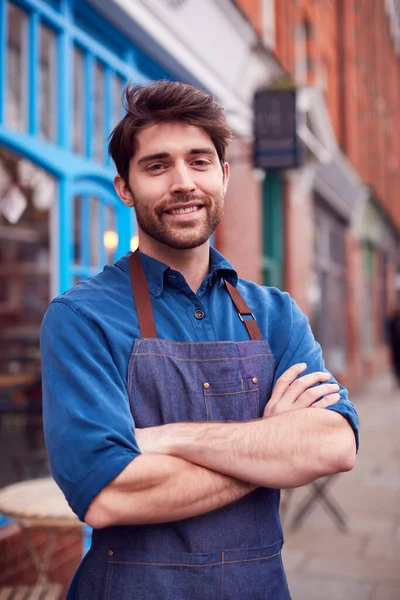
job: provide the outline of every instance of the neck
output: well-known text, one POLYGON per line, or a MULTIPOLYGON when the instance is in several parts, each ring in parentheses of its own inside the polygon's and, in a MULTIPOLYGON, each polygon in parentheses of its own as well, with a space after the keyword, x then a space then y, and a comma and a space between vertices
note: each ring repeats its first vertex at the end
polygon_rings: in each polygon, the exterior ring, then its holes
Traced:
POLYGON ((139 248, 141 252, 167 265, 172 269, 178 271, 184 276, 187 283, 192 290, 196 293, 202 282, 209 272, 209 263, 210 259, 209 254, 210 248, 209 241, 198 247, 186 250, 173 249, 153 239, 149 239, 146 235, 139 236, 139 248))

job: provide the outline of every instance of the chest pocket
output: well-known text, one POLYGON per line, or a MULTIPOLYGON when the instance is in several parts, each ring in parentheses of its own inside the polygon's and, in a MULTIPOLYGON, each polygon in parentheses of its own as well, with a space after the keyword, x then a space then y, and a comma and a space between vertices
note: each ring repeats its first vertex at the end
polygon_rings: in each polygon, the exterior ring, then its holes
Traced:
POLYGON ((206 417, 208 421, 246 421, 256 419, 260 417, 258 380, 255 377, 250 379, 243 379, 238 381, 216 382, 209 381, 203 382, 203 394, 206 412, 206 417))

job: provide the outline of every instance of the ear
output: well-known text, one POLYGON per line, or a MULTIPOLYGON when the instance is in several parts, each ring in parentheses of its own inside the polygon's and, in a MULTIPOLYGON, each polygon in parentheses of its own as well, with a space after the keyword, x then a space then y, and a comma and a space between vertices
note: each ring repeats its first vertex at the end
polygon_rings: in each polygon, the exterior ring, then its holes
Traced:
POLYGON ((226 193, 228 185, 230 174, 230 168, 228 163, 226 162, 225 161, 223 168, 224 177, 223 180, 223 185, 224 193, 226 193))
POLYGON ((134 207, 134 199, 132 194, 123 178, 117 174, 114 179, 114 185, 116 192, 121 200, 129 207, 134 207))

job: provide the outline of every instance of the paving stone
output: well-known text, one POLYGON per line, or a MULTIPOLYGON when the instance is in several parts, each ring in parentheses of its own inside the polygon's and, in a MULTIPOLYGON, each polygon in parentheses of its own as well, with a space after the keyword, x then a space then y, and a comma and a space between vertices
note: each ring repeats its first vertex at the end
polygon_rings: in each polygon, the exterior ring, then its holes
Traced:
POLYGON ((291 594, 293 600, 370 600, 372 587, 369 583, 365 583, 342 578, 338 579, 317 577, 309 577, 302 575, 294 574, 288 576, 288 581, 291 594))
POLYGON ((282 552, 282 558, 286 574, 287 573, 295 572, 301 570, 304 564, 307 559, 306 553, 299 551, 294 551, 287 549, 286 544, 282 552))
POLYGON ((345 534, 332 530, 321 535, 321 528, 315 528, 307 527, 307 530, 300 529, 296 531, 286 533, 284 550, 289 551, 295 551, 300 548, 308 554, 315 555, 334 556, 339 553, 343 556, 348 554, 351 556, 359 556, 368 541, 367 535, 359 533, 345 534))
POLYGON ((392 560, 362 559, 356 557, 342 556, 339 554, 335 557, 313 557, 306 563, 305 572, 309 574, 324 575, 328 577, 338 577, 342 576, 369 582, 381 582, 386 581, 394 583, 400 582, 400 567, 398 557, 392 557, 392 560))
POLYGON ((296 490, 289 496, 289 502, 284 524, 285 543, 283 557, 294 600, 400 600, 400 437, 398 431, 400 419, 400 389, 394 391, 391 379, 387 374, 370 380, 366 393, 351 395, 360 416, 361 446, 355 469, 348 473, 337 476, 329 488, 329 495, 339 503, 348 520, 349 530, 345 535, 338 531, 331 517, 318 502, 297 531, 290 528, 294 515, 310 491, 309 485, 296 490))
POLYGON ((393 586, 386 584, 381 584, 376 586, 373 591, 370 600, 400 600, 400 585, 393 586))
MULTIPOLYGON (((370 537, 372 538, 368 541, 362 553, 366 558, 373 558, 393 560, 396 557, 400 557, 400 539, 400 534, 391 536, 379 534, 370 537)), ((400 570, 400 558, 399 559, 399 568, 400 570)), ((398 599, 400 600, 400 594, 398 599)))

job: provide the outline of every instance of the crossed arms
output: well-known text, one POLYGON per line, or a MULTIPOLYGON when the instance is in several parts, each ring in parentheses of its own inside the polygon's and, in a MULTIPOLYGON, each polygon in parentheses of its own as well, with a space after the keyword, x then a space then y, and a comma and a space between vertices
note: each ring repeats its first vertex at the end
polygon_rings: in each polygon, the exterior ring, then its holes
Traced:
POLYGON ((261 419, 244 423, 178 423, 136 431, 136 438, 142 452, 93 500, 84 519, 93 528, 129 524, 145 524, 175 521, 206 513, 236 501, 260 486, 274 488, 289 488, 304 485, 322 476, 350 470, 354 467, 356 451, 354 433, 348 422, 341 415, 329 410, 321 410, 339 401, 338 385, 327 383, 329 373, 318 372, 299 377, 307 365, 297 364, 287 370, 278 380, 261 419))

